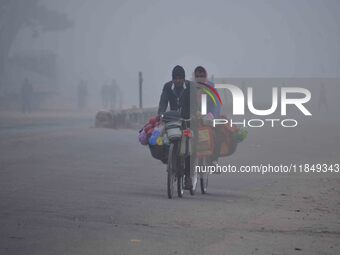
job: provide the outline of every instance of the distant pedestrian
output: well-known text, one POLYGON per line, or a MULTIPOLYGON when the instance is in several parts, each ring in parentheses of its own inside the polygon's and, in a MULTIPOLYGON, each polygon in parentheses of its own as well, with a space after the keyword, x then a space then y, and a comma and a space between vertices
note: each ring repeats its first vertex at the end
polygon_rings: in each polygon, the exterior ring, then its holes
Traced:
POLYGON ((110 90, 109 85, 105 84, 103 85, 102 86, 101 91, 102 107, 105 109, 107 109, 109 104, 110 98, 110 90))
POLYGON ((115 79, 113 79, 109 87, 109 94, 108 92, 109 98, 109 105, 110 109, 115 110, 117 107, 117 100, 119 92, 118 86, 115 79))

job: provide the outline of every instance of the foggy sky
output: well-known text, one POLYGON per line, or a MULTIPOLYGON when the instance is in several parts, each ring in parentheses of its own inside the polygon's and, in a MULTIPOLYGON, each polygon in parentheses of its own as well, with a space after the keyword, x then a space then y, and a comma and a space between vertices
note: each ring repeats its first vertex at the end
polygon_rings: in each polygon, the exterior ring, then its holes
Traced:
POLYGON ((67 88, 75 87, 81 78, 87 80, 93 91, 100 87, 103 83, 115 78, 123 90, 125 106, 137 105, 137 89, 138 71, 144 72, 144 101, 146 106, 154 106, 158 101, 158 96, 164 83, 171 79, 171 70, 175 64, 184 65, 189 80, 192 71, 196 65, 202 65, 217 77, 339 77, 340 55, 339 45, 340 37, 340 17, 340 2, 335 0, 329 1, 294 0, 288 1, 153 1, 72 0, 43 0, 45 6, 67 13, 75 23, 73 27, 65 31, 47 33, 33 39, 29 31, 22 31, 12 47, 12 52, 35 49, 50 49, 58 54, 58 81, 63 93, 68 94, 67 88))

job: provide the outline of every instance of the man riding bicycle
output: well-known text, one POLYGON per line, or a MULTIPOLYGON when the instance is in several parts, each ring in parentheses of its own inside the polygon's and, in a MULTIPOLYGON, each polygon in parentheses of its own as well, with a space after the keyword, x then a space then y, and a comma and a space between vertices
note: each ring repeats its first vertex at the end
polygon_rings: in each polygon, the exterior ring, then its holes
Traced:
MULTIPOLYGON (((185 73, 184 68, 178 65, 173 68, 172 73, 172 80, 166 83, 163 88, 159 103, 158 112, 159 115, 167 111, 168 105, 170 106, 170 111, 178 111, 183 119, 190 119, 190 86, 191 82, 185 79, 185 73)), ((185 189, 190 189, 192 185, 190 177, 190 155, 185 160, 185 167, 184 171, 185 177, 184 183, 185 189)))

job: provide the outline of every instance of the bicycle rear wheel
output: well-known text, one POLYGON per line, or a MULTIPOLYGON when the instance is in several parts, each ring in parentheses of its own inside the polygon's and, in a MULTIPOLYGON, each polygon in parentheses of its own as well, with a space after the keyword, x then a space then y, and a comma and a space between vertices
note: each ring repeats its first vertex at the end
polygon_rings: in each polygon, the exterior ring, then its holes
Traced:
POLYGON ((208 181, 208 175, 206 174, 202 174, 200 178, 200 182, 201 192, 202 194, 206 194, 207 193, 208 181))
MULTIPOLYGON (((200 175, 200 185, 202 195, 207 193, 208 183, 208 173, 204 173, 202 172, 198 175, 200 175)), ((199 159, 198 164, 202 166, 205 165, 205 166, 209 165, 209 163, 206 157, 199 159)))

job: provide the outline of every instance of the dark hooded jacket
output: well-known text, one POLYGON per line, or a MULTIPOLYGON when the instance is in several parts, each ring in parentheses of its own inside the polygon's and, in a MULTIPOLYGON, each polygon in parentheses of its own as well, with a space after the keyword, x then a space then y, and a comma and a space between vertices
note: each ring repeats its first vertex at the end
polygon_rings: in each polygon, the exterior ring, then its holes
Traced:
POLYGON ((183 96, 188 94, 189 91, 185 91, 189 89, 190 82, 189 81, 185 81, 184 85, 181 87, 177 87, 172 83, 174 82, 170 81, 165 84, 163 88, 159 103, 158 112, 158 114, 161 114, 167 111, 169 105, 171 111, 179 111, 183 102, 184 98, 183 96))

